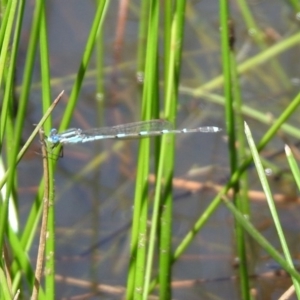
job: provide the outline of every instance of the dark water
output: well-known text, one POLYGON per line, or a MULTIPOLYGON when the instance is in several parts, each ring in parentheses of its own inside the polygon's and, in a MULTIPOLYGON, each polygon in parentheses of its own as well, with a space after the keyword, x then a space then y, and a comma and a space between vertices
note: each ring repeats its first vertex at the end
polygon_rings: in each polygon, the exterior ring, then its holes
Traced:
MULTIPOLYGON (((130 235, 129 226, 132 216, 138 141, 104 141, 84 145, 66 146, 64 150, 64 158, 59 160, 55 178, 56 193, 57 259, 57 274, 89 282, 126 287, 126 275, 129 258, 128 254, 130 235)), ((91 73, 84 83, 71 126, 83 128, 97 127, 103 124, 109 126, 139 120, 141 99, 139 93, 139 85, 136 80, 137 37, 139 22, 139 1, 130 2, 122 50, 117 61, 112 51, 116 35, 118 1, 111 1, 104 28, 104 63, 107 68, 104 78, 105 94, 103 98, 104 114, 100 113, 102 103, 96 98, 95 61, 93 57, 90 66, 91 73), (113 65, 119 66, 125 62, 125 67, 112 69, 113 65)), ((238 280, 231 278, 238 273, 234 266, 235 248, 232 215, 221 205, 179 261, 175 263, 172 273, 174 281, 189 281, 186 287, 174 287, 174 297, 178 299, 240 299, 238 280)), ((52 1, 47 4, 52 79, 59 79, 52 84, 53 98, 63 89, 67 92, 54 113, 54 122, 57 127, 63 113, 73 81, 64 77, 76 74, 95 10, 94 3, 85 1, 52 1)), ((209 1, 187 1, 187 22, 185 36, 181 81, 183 87, 195 88, 219 75, 221 71, 220 59, 218 5, 209 1)), ((242 100, 251 107, 276 116, 285 108, 299 89, 298 45, 275 59, 283 69, 286 81, 272 71, 272 66, 268 63, 241 76, 242 100)), ((177 137, 176 147, 176 162, 175 177, 191 179, 197 181, 209 180, 223 185, 228 177, 228 157, 225 133, 219 134, 196 134, 177 137), (186 175, 189 171, 206 167, 206 173, 190 178, 186 175)), ((214 197, 215 193, 209 190, 196 193, 189 193, 181 189, 174 189, 175 198, 174 211, 174 246, 175 248, 214 197)), ((178 127, 192 127, 206 125, 225 127, 223 107, 182 92, 179 96, 178 127)), ((250 4, 259 26, 263 29, 271 28, 274 32, 270 43, 276 43, 277 32, 279 38, 288 37, 299 26, 288 6, 278 1, 258 1, 250 4)), ((20 186, 25 190, 22 194, 22 216, 24 219, 34 198, 34 190, 38 185, 41 172, 41 159, 32 150, 20 165, 20 186)), ((295 203, 289 203, 278 207, 286 235, 295 259, 299 254, 299 206, 295 203)), ((276 299, 291 283, 286 277, 253 277, 253 288, 257 293, 256 299, 276 299)), ((236 22, 237 52, 240 56, 250 57, 257 53, 257 49, 248 34, 238 8, 233 4, 233 16, 236 22)), ((279 247, 266 202, 253 202, 252 209, 254 223, 270 241, 279 247)), ((249 257, 251 261, 251 275, 261 275, 270 271, 265 265, 269 259, 264 251, 249 240, 249 257)), ((29 133, 41 116, 40 97, 37 88, 31 94, 26 129, 29 133)), ((57 299, 92 292, 94 289, 60 281, 57 291, 57 299)), ((279 193, 294 195, 294 185, 281 177, 269 179, 279 193)), ((247 118, 257 141, 269 127, 253 119, 247 118)), ((282 148, 285 143, 277 136, 264 153, 265 155, 282 148)), ((250 169, 250 183, 254 189, 260 189, 256 172, 250 169)), ((285 158, 282 154, 272 159, 283 170, 287 165, 285 158)), ((101 299, 119 299, 121 295, 117 293, 102 295, 101 299)), ((28 33, 24 33, 22 51, 26 51, 28 33)), ((39 67, 37 63, 34 81, 39 82, 39 67)), ((298 115, 294 114, 291 122, 298 125, 298 115)), ((219 86, 211 92, 222 94, 219 86)), ((30 9, 26 23, 30 24, 30 9)), ((163 53, 161 53, 159 63, 163 63, 163 53)), ((292 143, 296 138, 288 137, 292 143)))

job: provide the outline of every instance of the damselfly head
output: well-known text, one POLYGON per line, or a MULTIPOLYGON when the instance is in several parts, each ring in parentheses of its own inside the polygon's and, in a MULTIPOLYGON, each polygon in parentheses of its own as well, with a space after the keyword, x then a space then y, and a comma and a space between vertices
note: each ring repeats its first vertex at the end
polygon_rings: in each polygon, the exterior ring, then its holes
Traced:
POLYGON ((55 145, 51 147, 54 148, 56 144, 57 145, 59 143, 60 139, 58 135, 57 134, 57 129, 53 128, 53 130, 52 128, 48 137, 47 136, 47 141, 53 145, 55 145))

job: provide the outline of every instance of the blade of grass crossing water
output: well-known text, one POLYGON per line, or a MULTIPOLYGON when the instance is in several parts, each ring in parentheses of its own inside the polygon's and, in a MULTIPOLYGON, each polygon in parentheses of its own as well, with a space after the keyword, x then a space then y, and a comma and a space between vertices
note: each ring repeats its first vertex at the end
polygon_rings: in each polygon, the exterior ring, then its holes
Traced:
MULTIPOLYGON (((228 134, 228 143, 230 163, 230 171, 232 175, 236 172, 238 164, 238 153, 236 147, 237 142, 236 137, 236 121, 234 107, 238 105, 240 94, 238 90, 238 77, 235 64, 235 56, 234 51, 235 37, 234 24, 229 15, 228 1, 222 0, 220 2, 221 37, 222 51, 222 59, 224 82, 225 106, 226 130, 228 134)), ((241 292, 243 300, 250 299, 246 257, 243 230, 237 222, 235 225, 235 235, 237 247, 237 254, 240 262, 239 267, 241 292)), ((236 206, 240 208, 239 193, 239 182, 237 181, 233 188, 234 193, 233 200, 236 206)))
MULTIPOLYGON (((149 172, 150 140, 143 140, 140 142, 138 174, 136 185, 136 190, 134 204, 134 208, 139 207, 140 209, 134 210, 134 222, 131 241, 131 253, 130 272, 128 277, 126 299, 142 299, 144 289, 145 279, 146 253, 147 229, 148 205, 148 176, 149 172)), ((159 1, 149 1, 149 7, 148 34, 145 64, 145 80, 143 92, 142 115, 142 120, 152 119, 154 109, 160 107, 157 105, 158 97, 158 87, 157 64, 158 34, 159 30, 158 26, 159 6, 159 1)))
POLYGON ((11 0, 5 11, 5 13, 3 21, 1 25, 3 26, 1 29, 1 41, 0 64, 0 87, 2 86, 2 82, 6 65, 6 62, 7 56, 10 52, 9 49, 9 43, 11 39, 13 30, 13 27, 18 1, 14 0, 11 0))
MULTIPOLYGON (((54 215, 55 211, 55 207, 53 202, 54 192, 54 163, 52 159, 48 157, 46 152, 42 152, 43 156, 44 173, 45 187, 43 196, 43 200, 37 202, 42 204, 44 208, 43 219, 47 218, 47 236, 44 254, 47 259, 44 264, 45 276, 45 289, 47 292, 48 299, 55 299, 55 258, 55 219, 54 215)), ((43 110, 44 114, 51 105, 51 96, 49 59, 48 32, 47 28, 46 11, 45 3, 43 3, 41 20, 40 37, 40 47, 41 67, 43 110)), ((53 125, 50 118, 46 120, 44 127, 46 132, 49 132, 53 125)), ((42 151, 44 144, 42 141, 42 151)), ((41 239, 41 243, 43 244, 43 239, 41 239)), ((44 247, 41 244, 39 247, 44 247)), ((41 133, 39 137, 42 137, 41 133)))
MULTIPOLYGON (((140 240, 142 245, 144 246, 147 236, 144 219, 140 219, 141 214, 145 216, 145 210, 147 210, 147 204, 146 197, 147 189, 145 181, 145 176, 147 176, 148 172, 145 168, 144 164, 147 164, 147 153, 149 145, 141 140, 139 151, 138 161, 137 178, 135 191, 134 204, 133 219, 131 231, 130 256, 130 261, 127 279, 126 299, 132 299, 134 294, 136 273, 137 261, 137 252, 139 241, 139 232, 141 232, 140 239, 144 237, 144 241, 140 240)), ((137 74, 143 81, 145 69, 145 55, 147 47, 145 42, 147 35, 147 30, 149 19, 149 1, 142 1, 141 16, 148 16, 141 19, 139 31, 138 59, 137 74)), ((147 86, 147 81, 143 87, 140 90, 145 93, 145 85, 147 86)), ((145 262, 145 258, 142 257, 142 253, 140 253, 140 260, 145 262)), ((143 278, 144 270, 143 268, 141 275, 143 278)))
MULTIPOLYGON (((253 158, 259 177, 261 183, 265 194, 276 229, 278 234, 285 257, 290 267, 294 269, 293 261, 287 245, 283 230, 281 226, 280 221, 272 195, 264 169, 260 160, 259 155, 254 142, 252 136, 251 132, 247 124, 245 122, 245 131, 248 142, 253 158)), ((300 298, 300 282, 295 279, 297 278, 292 277, 293 283, 295 287, 298 298, 300 298)))
MULTIPOLYGON (((9 106, 12 104, 10 100, 12 99, 11 94, 13 84, 15 79, 14 75, 16 60, 16 56, 18 44, 19 34, 18 34, 20 26, 19 25, 19 15, 18 13, 16 20, 17 25, 16 25, 10 56, 9 65, 7 73, 3 100, 1 112, 0 125, 0 151, 2 148, 2 143, 3 141, 7 117, 10 115, 8 114, 9 106)), ((4 18, 1 25, 1 36, 2 34, 0 44, 2 45, 1 49, 0 58, 0 68, 3 70, 0 70, 0 88, 2 80, 4 68, 6 65, 6 60, 5 60, 8 50, 5 46, 5 42, 3 42, 3 39, 10 41, 10 26, 12 26, 14 19, 18 1, 9 1, 5 13, 4 18), (8 22, 9 26, 6 26, 8 22)))
MULTIPOLYGON (((159 216, 157 220, 157 224, 159 235, 158 243, 159 267, 159 297, 162 299, 170 299, 171 291, 171 269, 172 223, 172 213, 173 209, 172 188, 173 162, 174 158, 174 136, 170 136, 169 139, 162 138, 161 142, 161 146, 159 150, 159 157, 156 180, 155 201, 154 203, 159 203, 159 216)), ((174 18, 173 1, 164 1, 164 57, 164 82, 165 118, 173 122, 175 121, 175 114, 167 113, 171 111, 170 104, 174 99, 173 103, 176 111, 177 103, 172 94, 174 81, 172 80, 175 73, 173 73, 174 67, 175 51, 176 47, 172 48, 172 36, 175 38, 174 18)), ((150 293, 150 276, 145 289, 150 293)), ((178 9, 178 0, 176 3, 176 9, 178 9)), ((155 221, 153 217, 153 222, 155 221)))
MULTIPOLYGON (((160 221, 160 240, 159 244, 160 254, 159 283, 160 290, 159 291, 161 299, 171 299, 172 263, 172 245, 173 203, 172 182, 174 170, 175 148, 175 142, 176 136, 171 136, 169 140, 163 139, 160 158, 160 165, 162 172, 157 174, 157 182, 165 182, 161 193, 160 194, 162 207, 160 221), (160 179, 162 173, 164 181, 160 179)), ((176 116, 179 83, 182 55, 182 47, 184 36, 185 15, 186 1, 176 1, 176 8, 172 15, 171 34, 170 38, 168 35, 169 30, 167 29, 166 39, 171 40, 165 44, 170 48, 165 51, 169 53, 166 59, 165 71, 166 75, 165 98, 165 115, 167 119, 175 122, 176 116)), ((169 11, 172 11, 172 3, 169 3, 169 11)))

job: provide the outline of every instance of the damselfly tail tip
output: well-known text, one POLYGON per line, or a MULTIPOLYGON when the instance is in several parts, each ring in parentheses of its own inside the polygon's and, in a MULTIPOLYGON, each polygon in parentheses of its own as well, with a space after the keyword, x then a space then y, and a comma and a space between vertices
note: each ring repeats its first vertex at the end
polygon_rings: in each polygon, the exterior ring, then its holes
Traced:
POLYGON ((207 126, 205 127, 200 127, 197 129, 201 132, 210 133, 218 132, 222 131, 222 128, 214 126, 207 126))
POLYGON ((213 127, 213 132, 218 132, 222 131, 222 128, 213 126, 212 129, 213 127))

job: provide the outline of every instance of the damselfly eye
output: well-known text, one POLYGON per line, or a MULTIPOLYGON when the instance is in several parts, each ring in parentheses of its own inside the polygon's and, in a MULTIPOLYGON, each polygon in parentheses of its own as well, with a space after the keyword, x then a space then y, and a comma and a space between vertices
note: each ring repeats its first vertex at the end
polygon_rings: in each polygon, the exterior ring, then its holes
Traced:
POLYGON ((50 136, 58 134, 57 133, 57 129, 53 128, 50 130, 50 136))

